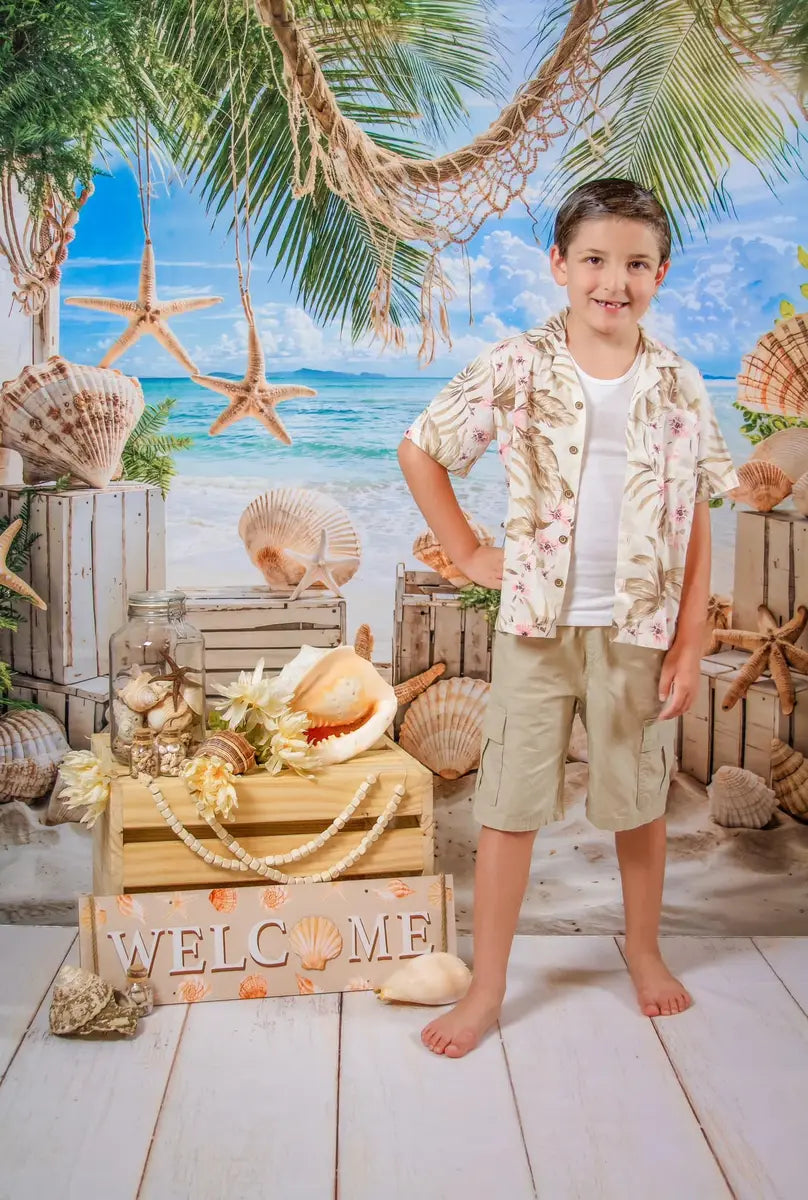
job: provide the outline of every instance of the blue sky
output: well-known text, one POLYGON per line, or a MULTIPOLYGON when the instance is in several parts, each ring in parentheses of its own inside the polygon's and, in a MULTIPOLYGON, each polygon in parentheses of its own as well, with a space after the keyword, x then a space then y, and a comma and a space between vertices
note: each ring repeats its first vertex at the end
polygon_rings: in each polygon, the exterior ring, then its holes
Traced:
MULTIPOLYGON (((705 374, 733 377, 759 334, 772 325, 782 297, 800 303, 800 286, 808 277, 797 261, 797 244, 808 241, 808 180, 797 175, 774 196, 755 170, 740 161, 732 166, 726 181, 735 203, 736 216, 712 223, 674 255, 670 272, 643 324, 650 332, 694 361, 705 374)), ((200 200, 175 178, 157 185, 152 204, 152 234, 157 262, 159 294, 166 299, 189 295, 222 296, 222 304, 173 320, 171 325, 203 373, 243 371, 247 332, 238 298, 232 241, 226 237, 228 213, 214 227, 200 200)), ((451 306, 453 348, 440 347, 427 374, 448 377, 493 341, 541 322, 565 303, 565 292, 554 284, 549 271, 547 222, 540 225, 545 240, 538 245, 524 207, 517 202, 502 219, 489 221, 470 244, 474 324, 469 326, 466 285, 457 261, 448 265, 459 295, 451 306)), ((414 335, 406 352, 383 351, 370 340, 354 345, 335 328, 318 328, 279 278, 268 279, 273 263, 258 253, 253 266, 253 303, 270 373, 306 368, 380 372, 395 376, 419 374, 414 335)), ((135 297, 143 239, 136 185, 128 166, 119 163, 109 178, 99 177, 94 195, 83 211, 63 277, 62 297, 93 294, 124 298, 135 297)), ((61 353, 74 361, 97 362, 123 327, 122 319, 61 305, 61 353)), ((502 37, 514 87, 527 74, 530 55, 530 5, 522 0, 505 0, 491 9, 502 37)), ((127 372, 144 376, 180 376, 184 371, 153 339, 144 338, 114 364, 127 372)), ((497 105, 472 100, 469 106, 468 133, 483 130, 496 114, 497 105)), ((531 185, 529 200, 541 213, 539 178, 531 185)), ((456 131, 456 144, 466 141, 466 132, 456 131)))

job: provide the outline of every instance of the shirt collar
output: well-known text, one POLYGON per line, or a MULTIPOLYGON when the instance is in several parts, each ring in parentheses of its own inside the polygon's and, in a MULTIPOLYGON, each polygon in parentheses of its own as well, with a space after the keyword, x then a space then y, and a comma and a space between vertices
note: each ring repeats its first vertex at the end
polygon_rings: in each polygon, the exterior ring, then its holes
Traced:
MULTIPOLYGON (((552 358, 554 373, 564 373, 563 368, 573 368, 573 362, 566 343, 566 322, 570 310, 569 305, 531 332, 534 342, 552 358), (562 367, 561 372, 557 371, 555 367, 562 367)), ((637 387, 642 391, 654 385, 660 379, 659 368, 681 366, 681 359, 677 354, 662 343, 650 337, 640 324, 639 329, 641 342, 640 349, 641 360, 638 374, 637 387)))

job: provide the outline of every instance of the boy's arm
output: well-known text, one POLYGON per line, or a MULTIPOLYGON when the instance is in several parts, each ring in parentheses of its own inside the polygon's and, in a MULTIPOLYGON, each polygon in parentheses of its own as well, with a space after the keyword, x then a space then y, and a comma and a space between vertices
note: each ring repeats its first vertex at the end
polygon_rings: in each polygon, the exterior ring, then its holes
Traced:
POLYGON ((659 700, 667 701, 659 715, 659 719, 668 719, 679 715, 689 708, 695 697, 699 681, 701 654, 706 624, 711 572, 711 537, 709 504, 706 500, 696 503, 687 550, 681 596, 674 640, 664 659, 659 684, 659 700))

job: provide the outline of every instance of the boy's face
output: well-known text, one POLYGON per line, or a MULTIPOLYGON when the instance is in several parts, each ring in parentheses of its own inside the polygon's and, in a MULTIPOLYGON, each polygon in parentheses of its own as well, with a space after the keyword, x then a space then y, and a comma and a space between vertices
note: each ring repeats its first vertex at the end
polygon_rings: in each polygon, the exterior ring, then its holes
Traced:
POLYGON ((646 223, 630 219, 610 216, 583 221, 578 226, 563 258, 555 244, 551 247, 550 256, 552 274, 556 282, 567 288, 570 307, 589 327, 602 334, 619 334, 638 322, 647 310, 670 265, 670 261, 660 262, 660 250, 656 235, 646 223))

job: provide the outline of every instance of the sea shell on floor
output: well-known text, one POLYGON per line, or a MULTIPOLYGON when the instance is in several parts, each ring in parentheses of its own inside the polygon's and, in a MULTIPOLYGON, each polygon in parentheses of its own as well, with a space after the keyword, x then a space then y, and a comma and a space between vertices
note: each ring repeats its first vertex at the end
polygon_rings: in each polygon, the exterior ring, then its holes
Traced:
POLYGON ((792 500, 795 508, 804 516, 808 516, 808 471, 795 480, 792 490, 792 500))
MULTIPOLYGON (((415 539, 412 549, 413 556, 439 574, 454 586, 460 588, 467 586, 471 581, 453 563, 442 547, 433 531, 429 528, 415 539)), ((481 546, 494 546, 496 538, 486 527, 476 522, 469 512, 462 508, 463 514, 481 546)))
POLYGON ((138 1010, 120 994, 116 994, 110 984, 96 975, 82 968, 65 963, 60 969, 55 979, 49 1014, 50 1033, 60 1036, 89 1036, 108 1035, 133 1036, 137 1030, 138 1010))
POLYGON ((730 493, 732 499, 746 504, 758 511, 769 512, 791 493, 791 482, 783 470, 774 463, 751 461, 741 465, 737 471, 739 486, 730 493))
POLYGON ((437 682, 410 705, 400 731, 399 741, 402 748, 442 778, 450 780, 456 779, 476 769, 479 764, 482 742, 482 722, 489 690, 489 683, 463 676, 437 682))
POLYGON ((802 821, 808 821, 808 762, 800 751, 796 750, 778 738, 772 738, 772 786, 779 805, 785 811, 802 821))
POLYGON ((355 561, 337 564, 332 571, 337 585, 345 584, 358 570, 361 548, 360 539, 346 510, 327 496, 308 489, 279 487, 254 499, 241 515, 238 531, 252 562, 262 573, 269 587, 286 590, 294 588, 303 577, 305 565, 285 552, 289 550, 310 556, 318 550, 322 531, 326 530, 329 555, 333 560, 347 558, 355 561))
POLYGON ((471 980, 471 972, 466 964, 454 955, 442 952, 421 954, 393 972, 382 988, 377 989, 377 996, 381 1001, 426 1005, 446 1005, 458 1002, 467 993, 471 980))
POLYGON ((805 419, 808 414, 808 313, 801 313, 782 321, 760 338, 752 351, 743 357, 740 371, 737 378, 738 388, 736 404, 755 411, 773 412, 805 419))
POLYGON ((756 444, 750 457, 750 461, 762 461, 774 463, 782 470, 793 484, 801 476, 808 471, 808 427, 796 426, 778 430, 756 444))
POLYGON ((330 918, 321 916, 308 916, 301 919, 291 930, 289 936, 289 943, 292 950, 301 960, 301 968, 305 970, 324 970, 328 961, 335 959, 341 954, 343 947, 343 938, 338 928, 330 918))
POLYGON ((48 712, 36 709, 11 710, 0 718, 0 801, 21 800, 35 800, 49 792, 55 781, 59 764, 69 749, 64 728, 59 721, 48 712))
POLYGON ((751 771, 735 766, 724 765, 718 768, 707 788, 711 817, 717 824, 729 828, 761 829, 769 823, 777 807, 777 799, 773 790, 766 785, 763 779, 751 771))
POLYGON ((268 987, 265 979, 258 975, 249 975, 244 978, 239 987, 239 997, 242 999, 256 999, 266 997, 268 993, 268 987))
POLYGON ((238 775, 243 774, 255 766, 255 754, 252 746, 243 735, 231 730, 222 730, 208 735, 195 753, 194 757, 215 756, 221 759, 229 765, 234 774, 238 775))
POLYGON ((0 432, 3 444, 23 454, 28 474, 42 479, 68 474, 96 488, 105 488, 115 476, 125 444, 146 406, 139 381, 116 370, 72 363, 58 356, 52 356, 47 362, 25 367, 16 380, 4 384, 0 398, 0 432))
POLYGON ((232 912, 236 909, 238 901, 238 891, 234 888, 223 887, 211 890, 208 897, 210 903, 218 912, 232 912))

